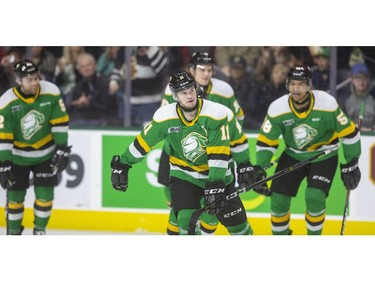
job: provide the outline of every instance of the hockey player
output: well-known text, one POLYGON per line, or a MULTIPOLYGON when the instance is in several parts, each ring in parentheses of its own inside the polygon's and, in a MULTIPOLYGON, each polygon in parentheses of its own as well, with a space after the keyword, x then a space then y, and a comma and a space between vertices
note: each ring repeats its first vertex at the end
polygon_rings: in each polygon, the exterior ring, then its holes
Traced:
MULTIPOLYGON (((311 90, 311 73, 308 66, 296 66, 291 69, 288 75, 286 86, 290 93, 276 100, 269 106, 266 118, 260 130, 257 142, 257 165, 267 165, 278 146, 281 134, 286 146, 280 158, 275 173, 291 165, 315 155, 323 150, 329 149, 339 144, 341 138, 346 164, 341 164, 341 177, 346 188, 352 190, 356 188, 360 180, 361 175, 358 165, 358 159, 361 153, 360 134, 351 119, 342 111, 333 97, 324 91, 311 90)), ((338 155, 337 151, 326 155, 306 166, 274 180, 271 185, 272 194, 271 201, 271 221, 273 234, 290 234, 289 224, 291 199, 296 196, 303 179, 307 178, 307 186, 305 194, 306 210, 305 217, 308 235, 318 235, 322 233, 326 212, 326 202, 336 170, 338 163, 338 155)))
POLYGON ((57 175, 65 169, 68 163, 71 148, 67 146, 69 118, 57 86, 49 82, 40 80, 39 72, 37 66, 28 59, 15 64, 18 86, 8 89, 0 98, 0 183, 7 193, 7 204, 6 208, 7 224, 7 234, 14 235, 21 235, 23 228, 22 223, 24 211, 24 201, 26 192, 29 187, 29 174, 33 171, 35 196, 34 209, 34 235, 44 235, 51 213, 54 196, 54 188, 57 184, 57 175))
MULTIPOLYGON (((226 82, 212 77, 215 71, 215 66, 213 58, 206 52, 195 52, 190 59, 188 65, 188 72, 192 75, 199 86, 199 94, 202 98, 217 102, 224 105, 232 110, 240 124, 242 125, 244 118, 243 111, 238 102, 234 94, 232 87, 226 82)), ((169 172, 169 149, 167 141, 164 145, 159 165, 158 182, 166 186, 165 191, 167 202, 170 203, 169 172)), ((213 234, 216 230, 218 226, 218 221, 216 217, 203 213, 200 221, 202 233, 205 234, 213 234)), ((178 228, 176 219, 173 210, 171 210, 168 221, 167 234, 174 235, 178 234, 178 228)), ((174 102, 173 95, 168 85, 167 85, 162 103, 162 106, 174 102)), ((230 164, 234 173, 234 166, 233 159, 230 159, 230 164)))
MULTIPOLYGON (((260 177, 265 177, 265 172, 260 168, 251 166, 247 140, 230 110, 220 104, 198 98, 197 91, 197 86, 192 76, 186 72, 179 72, 172 75, 169 85, 174 98, 177 102, 159 108, 155 113, 152 120, 135 139, 122 156, 114 155, 111 162, 111 179, 114 190, 126 191, 128 186, 128 171, 131 166, 141 161, 151 148, 164 139, 169 142, 170 150, 169 160, 171 168, 170 173, 171 205, 176 216, 180 234, 187 234, 189 221, 193 212, 201 207, 201 199, 204 198, 206 204, 217 203, 207 212, 211 215, 216 215, 221 223, 225 226, 230 234, 234 235, 238 234, 249 235, 253 232, 248 222, 242 202, 238 197, 228 201, 222 199, 228 194, 235 191, 234 184, 234 176, 228 166, 230 152, 241 168, 241 179, 244 184, 250 184, 260 177)), ((198 229, 197 234, 201 233, 198 229)))

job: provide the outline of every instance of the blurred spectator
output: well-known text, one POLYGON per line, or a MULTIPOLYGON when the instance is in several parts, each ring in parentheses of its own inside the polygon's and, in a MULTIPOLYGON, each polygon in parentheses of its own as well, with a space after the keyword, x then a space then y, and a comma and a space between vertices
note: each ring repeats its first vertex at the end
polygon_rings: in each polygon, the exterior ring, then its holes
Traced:
POLYGON ((43 47, 39 46, 34 46, 32 47, 31 48, 31 61, 37 65, 42 79, 47 81, 54 82, 54 78, 56 63, 56 59, 54 55, 43 47))
POLYGON ((271 103, 278 98, 288 93, 288 92, 285 86, 287 75, 288 68, 283 64, 278 63, 273 66, 271 73, 271 77, 270 81, 257 81, 256 84, 255 89, 253 90, 249 100, 246 104, 249 106, 245 109, 249 112, 244 113, 250 118, 246 118, 245 122, 244 127, 250 129, 256 129, 258 130, 261 126, 267 113, 268 108, 271 103))
POLYGON ((316 90, 328 91, 330 87, 329 83, 330 61, 330 51, 328 47, 320 47, 314 57, 314 61, 315 65, 311 68, 312 74, 312 87, 315 91, 316 90))
MULTIPOLYGON (((131 125, 142 127, 149 122, 150 122, 154 113, 159 108, 164 93, 163 91, 168 79, 167 73, 168 69, 168 56, 166 48, 155 46, 148 47, 135 47, 133 51, 132 64, 131 69, 132 75, 132 87, 130 100, 131 106, 131 125)), ((123 65, 121 69, 114 69, 110 78, 110 93, 114 94, 118 97, 119 107, 119 117, 123 119, 124 115, 124 95, 123 88, 125 76, 125 65, 123 65)))
POLYGON ((236 97, 238 101, 244 112, 245 116, 243 126, 245 128, 250 128, 249 123, 252 121, 250 116, 252 116, 250 110, 250 100, 254 90, 255 86, 255 82, 251 74, 252 73, 247 72, 247 64, 245 58, 239 55, 235 55, 230 58, 229 63, 229 77, 228 82, 232 87, 236 97))
POLYGON ((0 66, 0 95, 1 95, 7 90, 12 87, 16 86, 16 77, 14 71, 14 66, 17 62, 21 61, 24 57, 24 52, 25 52, 24 48, 18 47, 11 47, 1 59, 0 66))
POLYGON ((373 79, 371 79, 370 73, 366 64, 362 63, 357 63, 352 66, 351 74, 352 82, 350 86, 350 95, 346 101, 344 109, 348 115, 352 118, 355 123, 358 124, 359 116, 363 116, 361 131, 373 131, 375 124, 375 83, 373 79))
POLYGON ((288 67, 289 51, 289 47, 281 46, 273 46, 269 47, 261 47, 261 55, 256 65, 254 72, 257 81, 261 81, 270 80, 272 70, 273 66, 277 63, 282 64, 288 67))
POLYGON ((82 80, 77 83, 73 90, 72 101, 67 105, 71 117, 70 123, 71 125, 86 126, 97 126, 116 125, 116 106, 114 97, 109 94, 109 78, 104 75, 96 74, 96 62, 94 57, 88 53, 83 53, 77 56, 77 66, 78 70, 82 76, 82 80))
POLYGON ((78 81, 82 78, 79 72, 76 67, 77 59, 78 55, 85 52, 84 47, 78 46, 64 46, 63 49, 63 53, 62 57, 57 60, 56 70, 55 75, 55 82, 59 87, 61 91, 62 97, 66 104, 70 104, 72 96, 72 91, 78 81))
POLYGON ((255 67, 256 63, 258 59, 261 54, 260 47, 244 47, 246 46, 238 47, 230 46, 232 47, 217 46, 215 50, 215 59, 216 63, 220 70, 226 77, 230 76, 229 69, 230 71, 230 67, 228 63, 231 57, 236 56, 234 55, 239 55, 243 57, 247 63, 246 67, 246 71, 251 72, 255 67))
POLYGON ((96 68, 97 73, 106 75, 108 78, 111 74, 114 68, 120 68, 124 61, 123 55, 123 48, 122 48, 118 46, 109 46, 111 47, 106 47, 105 51, 101 53, 101 54, 98 59, 97 64, 97 70, 96 68))

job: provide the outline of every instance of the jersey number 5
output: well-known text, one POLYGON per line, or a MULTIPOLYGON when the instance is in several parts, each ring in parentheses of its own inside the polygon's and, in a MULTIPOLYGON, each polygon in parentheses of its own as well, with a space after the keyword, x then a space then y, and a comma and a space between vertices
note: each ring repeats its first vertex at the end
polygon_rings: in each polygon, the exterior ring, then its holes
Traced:
POLYGON ((342 111, 337 117, 338 122, 342 125, 344 125, 348 123, 348 119, 347 118, 342 111))

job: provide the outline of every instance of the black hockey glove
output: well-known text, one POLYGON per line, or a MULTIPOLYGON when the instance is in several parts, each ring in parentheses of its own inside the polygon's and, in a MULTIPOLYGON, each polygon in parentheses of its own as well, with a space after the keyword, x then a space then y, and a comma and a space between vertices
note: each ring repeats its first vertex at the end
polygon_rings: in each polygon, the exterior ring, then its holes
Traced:
POLYGON ((204 190, 204 195, 206 206, 211 205, 210 210, 209 208, 206 212, 211 215, 215 215, 225 208, 226 208, 227 204, 225 192, 225 183, 222 181, 216 181, 214 182, 210 182, 206 183, 204 190))
POLYGON ((61 173, 67 167, 71 150, 71 146, 67 146, 62 144, 57 144, 56 147, 55 152, 51 160, 50 165, 53 174, 56 175, 57 173, 61 173))
POLYGON ((15 182, 14 180, 14 176, 12 171, 13 167, 13 165, 11 161, 7 160, 8 161, 0 162, 0 183, 3 189, 11 189, 15 182))
POLYGON ((128 186, 128 171, 131 167, 130 165, 124 164, 120 162, 120 156, 118 155, 114 155, 111 162, 110 167, 111 165, 111 180, 113 188, 116 190, 124 192, 127 190, 128 186))
POLYGON ((341 172, 341 178, 347 190, 353 190, 357 187, 359 183, 361 178, 361 174, 360 170, 358 166, 358 159, 355 158, 350 162, 346 164, 340 164, 341 172))
MULTIPOLYGON (((240 188, 249 186, 250 185, 263 179, 267 176, 266 172, 263 168, 258 165, 253 166, 250 164, 239 164, 237 167, 237 171, 238 181, 240 188)), ((259 194, 266 196, 271 196, 272 194, 271 190, 270 190, 266 184, 262 185, 254 188, 253 190, 259 194)))

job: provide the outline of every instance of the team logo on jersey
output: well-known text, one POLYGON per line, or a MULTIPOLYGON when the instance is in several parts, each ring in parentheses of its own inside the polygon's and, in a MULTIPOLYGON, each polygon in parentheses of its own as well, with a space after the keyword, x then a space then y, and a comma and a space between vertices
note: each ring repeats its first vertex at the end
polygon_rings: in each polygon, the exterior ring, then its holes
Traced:
POLYGON ((51 104, 51 102, 49 101, 47 102, 40 103, 40 105, 41 107, 46 106, 51 104))
POLYGON ((168 133, 177 133, 182 131, 182 130, 181 126, 176 126, 178 127, 169 127, 168 129, 168 133))
POLYGON ((308 144, 317 136, 318 132, 317 130, 313 128, 306 124, 303 124, 293 129, 293 137, 298 149, 302 149, 303 148, 308 144))
POLYGON ((196 132, 192 132, 181 141, 181 144, 185 158, 190 161, 193 162, 197 159, 202 155, 206 153, 206 148, 208 141, 208 139, 204 136, 196 132))
POLYGON ((24 139, 29 140, 36 133, 42 128, 42 124, 44 123, 45 119, 44 115, 36 110, 32 110, 26 114, 21 120, 21 129, 24 139))
POLYGON ((12 106, 11 111, 12 109, 12 113, 13 112, 21 111, 22 110, 22 106, 20 105, 16 105, 18 106, 12 106))
POLYGON ((282 122, 284 126, 290 126, 294 124, 295 123, 294 119, 291 119, 287 120, 283 120, 282 122))

